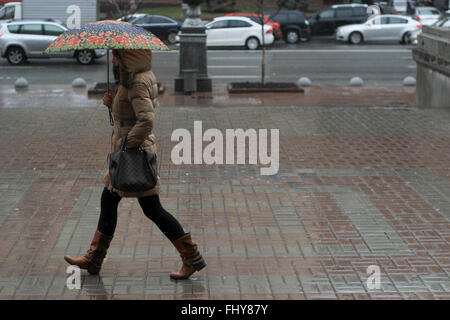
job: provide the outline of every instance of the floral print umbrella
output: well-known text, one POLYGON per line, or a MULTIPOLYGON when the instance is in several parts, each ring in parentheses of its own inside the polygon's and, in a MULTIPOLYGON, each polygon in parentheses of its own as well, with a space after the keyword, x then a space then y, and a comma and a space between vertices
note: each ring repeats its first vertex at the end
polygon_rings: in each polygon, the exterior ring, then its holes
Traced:
POLYGON ((112 20, 105 20, 87 24, 79 29, 74 29, 68 30, 57 37, 45 51, 45 53, 89 49, 133 49, 156 50, 169 50, 169 48, 157 37, 143 28, 135 26, 127 22, 116 21, 112 20))

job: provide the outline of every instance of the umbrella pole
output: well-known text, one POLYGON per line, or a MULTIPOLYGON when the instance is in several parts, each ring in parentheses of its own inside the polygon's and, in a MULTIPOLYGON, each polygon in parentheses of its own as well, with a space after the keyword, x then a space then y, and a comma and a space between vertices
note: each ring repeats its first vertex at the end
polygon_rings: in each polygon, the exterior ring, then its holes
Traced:
MULTIPOLYGON (((110 54, 109 56, 110 51, 111 50, 107 49, 107 93, 111 92, 110 91, 110 67, 109 63, 110 59, 110 54)), ((108 107, 110 121, 110 125, 113 126, 114 126, 114 121, 111 113, 111 109, 112 108, 108 107)))
POLYGON ((109 62, 110 60, 109 49, 107 49, 107 92, 109 92, 110 78, 110 69, 109 62))

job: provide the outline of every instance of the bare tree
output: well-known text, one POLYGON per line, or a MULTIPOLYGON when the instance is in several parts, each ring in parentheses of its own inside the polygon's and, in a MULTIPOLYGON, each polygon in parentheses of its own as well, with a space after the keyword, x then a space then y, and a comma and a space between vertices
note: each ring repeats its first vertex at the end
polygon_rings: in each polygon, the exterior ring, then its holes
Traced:
POLYGON ((309 5, 309 0, 277 0, 278 5, 284 8, 291 10, 298 10, 303 11, 307 10, 307 9, 309 5))
POLYGON ((266 49, 265 36, 264 25, 272 18, 277 14, 281 8, 279 4, 275 13, 274 13, 270 15, 264 15, 264 0, 257 0, 258 14, 257 19, 258 17, 258 21, 261 25, 262 50, 261 72, 261 85, 264 86, 265 84, 265 63, 266 49))
POLYGON ((262 46, 262 52, 261 73, 261 83, 264 88, 265 82, 265 51, 266 53, 265 36, 264 27, 266 20, 264 14, 264 0, 258 0, 259 14, 259 18, 261 26, 262 46))
POLYGON ((265 84, 265 57, 266 51, 265 36, 264 25, 277 15, 282 8, 292 9, 295 10, 300 8, 304 10, 306 9, 309 3, 309 0, 277 0, 277 9, 270 14, 264 14, 265 9, 264 0, 257 0, 258 14, 257 19, 261 26, 262 50, 261 73, 261 83, 263 87, 265 84))

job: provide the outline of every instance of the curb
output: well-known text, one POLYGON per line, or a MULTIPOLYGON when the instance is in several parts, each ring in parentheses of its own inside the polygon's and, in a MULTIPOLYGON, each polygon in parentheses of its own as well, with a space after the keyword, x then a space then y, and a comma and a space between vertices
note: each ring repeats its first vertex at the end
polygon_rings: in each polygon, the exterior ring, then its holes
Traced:
POLYGON ((290 93, 295 92, 304 93, 304 89, 295 85, 295 87, 285 88, 233 88, 233 83, 228 83, 227 85, 227 89, 229 93, 258 93, 267 92, 286 93, 290 93))
MULTIPOLYGON (((100 95, 102 95, 106 93, 106 82, 96 82, 93 86, 88 89, 88 97, 100 95)), ((165 87, 164 83, 158 82, 157 81, 158 89, 158 95, 163 94, 165 91, 165 87)), ((114 83, 110 83, 110 87, 113 91, 118 86, 114 83)))

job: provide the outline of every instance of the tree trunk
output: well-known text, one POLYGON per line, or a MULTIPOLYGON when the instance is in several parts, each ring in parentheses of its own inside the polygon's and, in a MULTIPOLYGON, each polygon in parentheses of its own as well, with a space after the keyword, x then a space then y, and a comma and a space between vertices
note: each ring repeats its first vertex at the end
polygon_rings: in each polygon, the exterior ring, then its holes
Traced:
POLYGON ((260 0, 260 13, 261 25, 262 45, 262 56, 261 75, 261 83, 263 87, 265 84, 265 48, 265 42, 264 23, 265 22, 264 15, 264 0, 260 0))

